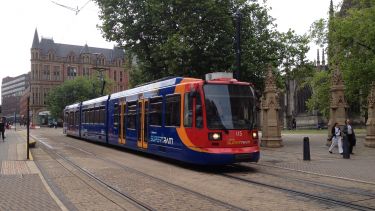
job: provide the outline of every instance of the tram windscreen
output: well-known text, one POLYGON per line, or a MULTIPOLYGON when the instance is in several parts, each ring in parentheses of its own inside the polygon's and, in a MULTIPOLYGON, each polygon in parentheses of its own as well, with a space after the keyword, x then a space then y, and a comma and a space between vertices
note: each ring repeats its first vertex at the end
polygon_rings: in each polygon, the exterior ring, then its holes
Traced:
POLYGON ((205 84, 204 87, 205 102, 206 106, 207 121, 207 125, 209 129, 220 129, 229 130, 250 129, 254 128, 256 111, 255 108, 255 96, 254 91, 251 86, 243 85, 239 85, 227 84, 223 85, 219 84, 205 84))

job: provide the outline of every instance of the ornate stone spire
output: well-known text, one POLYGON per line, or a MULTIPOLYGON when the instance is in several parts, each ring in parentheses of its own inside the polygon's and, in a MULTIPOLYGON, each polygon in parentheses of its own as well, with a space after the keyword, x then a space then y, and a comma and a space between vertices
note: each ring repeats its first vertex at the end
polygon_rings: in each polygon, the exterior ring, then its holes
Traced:
POLYGON ((265 84, 265 89, 266 93, 268 91, 276 91, 276 83, 275 76, 273 74, 272 70, 272 66, 270 65, 269 64, 268 68, 265 84))
POLYGON ((279 102, 279 96, 277 92, 276 81, 274 76, 272 72, 272 68, 273 67, 269 66, 266 78, 265 85, 265 90, 263 95, 261 104, 262 114, 262 133, 261 146, 268 147, 282 147, 281 130, 279 116, 279 111, 280 107, 279 102))
POLYGON ((328 125, 328 134, 327 145, 330 145, 331 141, 331 129, 335 123, 339 123, 337 124, 342 127, 345 125, 345 121, 347 116, 346 112, 348 107, 349 107, 345 99, 344 90, 345 90, 344 83, 342 76, 342 74, 338 66, 339 65, 336 65, 331 77, 330 98, 330 113, 328 125))
POLYGON ((336 65, 333 73, 331 79, 331 85, 334 86, 339 86, 344 85, 344 80, 343 82, 342 74, 339 68, 338 69, 338 65, 336 65))
POLYGON ((39 48, 39 39, 37 29, 35 29, 35 30, 33 41, 31 49, 32 47, 32 49, 39 48))

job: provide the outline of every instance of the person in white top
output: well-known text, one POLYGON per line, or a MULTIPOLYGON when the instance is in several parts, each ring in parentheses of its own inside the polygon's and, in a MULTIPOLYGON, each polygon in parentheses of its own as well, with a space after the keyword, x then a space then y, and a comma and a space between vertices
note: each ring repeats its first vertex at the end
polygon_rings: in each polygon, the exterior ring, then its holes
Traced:
POLYGON ((338 125, 338 123, 335 123, 331 130, 332 136, 332 143, 330 147, 329 148, 329 153, 332 153, 332 149, 337 145, 338 145, 338 149, 340 154, 344 153, 343 152, 342 141, 341 130, 338 125))

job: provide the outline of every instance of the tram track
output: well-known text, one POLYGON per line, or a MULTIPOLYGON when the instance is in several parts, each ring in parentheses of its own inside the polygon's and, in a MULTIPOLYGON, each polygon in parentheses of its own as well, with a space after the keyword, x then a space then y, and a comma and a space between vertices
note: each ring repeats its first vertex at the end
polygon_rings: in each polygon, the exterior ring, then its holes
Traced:
MULTIPOLYGON (((66 163, 67 163, 75 169, 82 173, 93 180, 106 188, 112 192, 118 195, 122 198, 141 210, 148 210, 152 211, 156 209, 154 209, 148 205, 142 202, 135 199, 128 194, 117 190, 117 189, 109 185, 104 181, 97 177, 95 175, 76 164, 65 157, 59 153, 56 152, 51 150, 50 148, 48 149, 44 147, 43 149, 45 152, 46 150, 49 155, 53 156, 59 159, 55 159, 64 169, 68 171, 74 175, 76 175, 77 174, 65 166, 67 165, 65 164, 60 160, 62 160, 66 163)), ((36 162, 39 169, 44 169, 41 165, 36 162)), ((99 193, 104 197, 109 198, 103 194, 99 193)), ((45 174, 43 170, 41 170, 42 174, 45 174)), ((72 207, 71 203, 69 201, 70 207, 72 207)), ((66 202, 67 200, 68 199, 63 200, 66 202)), ((41 143, 44 145, 43 141, 41 143)))
MULTIPOLYGON (((84 153, 96 159, 118 167, 126 171, 129 171, 137 174, 141 176, 146 177, 159 183, 170 187, 171 188, 193 195, 201 200, 209 201, 208 202, 213 204, 217 207, 221 207, 223 211, 224 210, 236 210, 240 211, 247 210, 242 208, 228 203, 214 198, 203 194, 198 192, 172 183, 154 176, 150 175, 128 166, 119 163, 115 161, 98 156, 94 153, 76 146, 66 145, 63 147, 69 147, 84 153)), ((55 150, 44 148, 52 153, 60 159, 68 163, 76 169, 83 173, 100 184, 104 186, 114 192, 121 195, 124 199, 129 200, 133 203, 140 207, 144 210, 158 210, 158 209, 149 204, 137 199, 130 194, 123 191, 101 178, 95 175, 95 173, 91 172, 78 164, 69 158, 60 153, 55 150)))
MULTIPOLYGON (((359 204, 357 203, 365 203, 364 201, 373 199, 375 198, 375 194, 371 192, 351 190, 348 191, 345 187, 339 187, 334 185, 326 184, 299 178, 294 178, 283 175, 284 176, 272 173, 260 171, 256 167, 244 165, 239 165, 235 164, 234 170, 225 168, 224 172, 234 172, 241 173, 243 176, 237 176, 236 174, 215 172, 200 169, 201 171, 215 174, 216 175, 222 176, 233 181, 234 180, 241 183, 245 183, 252 186, 260 186, 265 188, 287 193, 313 201, 318 202, 325 206, 334 206, 356 210, 375 210, 373 207, 359 204), (303 190, 299 190, 294 188, 289 188, 282 185, 263 181, 258 179, 246 178, 249 174, 245 172, 254 172, 255 168, 257 173, 252 175, 264 175, 286 180, 293 183, 308 184, 312 187, 318 187, 325 189, 333 190, 336 192, 341 192, 349 194, 358 195, 368 197, 367 199, 354 201, 355 200, 349 201, 343 200, 339 198, 337 199, 318 194, 315 192, 311 192, 303 190)), ((96 151, 87 146, 87 142, 82 142, 78 141, 73 144, 60 143, 60 146, 73 149, 78 153, 83 153, 91 158, 100 160, 107 163, 118 167, 124 170, 124 171, 133 172, 140 176, 143 176, 168 186, 172 186, 176 189, 181 189, 185 192, 188 192, 201 198, 203 197, 207 200, 212 200, 206 198, 207 196, 201 193, 180 186, 170 182, 143 172, 124 164, 121 160, 113 160, 113 158, 106 158, 99 154, 92 153, 96 151)), ((222 208, 226 210, 246 210, 240 207, 234 206, 223 201, 212 198, 213 199, 212 203, 219 203, 222 208)), ((62 154, 60 155, 72 162, 84 171, 88 171, 87 173, 99 180, 103 180, 93 172, 89 171, 73 160, 74 156, 69 156, 69 151, 67 156, 62 154)), ((116 189, 115 191, 123 192, 121 190, 106 181, 103 181, 107 187, 116 189)), ((99 146, 95 144, 91 146, 99 146)))
MULTIPOLYGON (((309 184, 315 186, 317 186, 340 192, 344 192, 364 196, 371 197, 375 198, 375 192, 372 192, 368 190, 366 191, 362 191, 349 189, 346 187, 339 187, 338 185, 334 185, 316 181, 313 181, 309 179, 287 176, 274 173, 270 173, 267 168, 267 172, 262 170, 258 173, 267 175, 288 180, 292 180, 303 184, 309 184)), ((302 172, 298 173, 305 174, 314 175, 319 177, 322 178, 336 179, 336 177, 333 177, 328 175, 314 174, 302 172)), ((234 164, 233 167, 238 168, 245 170, 249 170, 253 168, 251 167, 246 165, 246 166, 234 164)), ((353 180, 349 180, 345 178, 339 178, 348 182, 360 183, 364 183, 362 181, 353 180)), ((254 165, 268 168, 270 166, 266 165, 256 164, 252 164, 250 165, 254 165)), ((367 185, 371 185, 375 187, 374 183, 365 183, 367 185)), ((284 170, 289 171, 289 169, 281 169, 284 170)))
MULTIPOLYGON (((352 209, 364 211, 375 210, 375 207, 366 206, 354 203, 357 202, 363 202, 367 200, 371 200, 375 199, 375 193, 371 193, 364 191, 360 191, 350 190, 340 187, 334 186, 336 185, 325 184, 304 179, 287 177, 288 176, 281 176, 273 173, 257 172, 257 176, 262 177, 258 174, 261 174, 276 177, 274 178, 283 179, 287 184, 287 180, 297 182, 304 185, 308 184, 316 188, 318 187, 327 191, 334 191, 338 193, 342 193, 351 194, 358 196, 365 197, 370 197, 365 199, 351 202, 341 199, 337 199, 320 194, 316 193, 311 193, 293 188, 285 187, 288 185, 277 185, 269 182, 269 179, 266 183, 260 179, 247 178, 248 175, 237 176, 235 173, 221 173, 221 176, 233 180, 239 181, 245 183, 249 185, 255 185, 265 187, 303 197, 323 202, 329 204, 352 209)), ((295 187, 299 185, 294 184, 295 187)), ((243 170, 241 173, 243 174, 243 170)))

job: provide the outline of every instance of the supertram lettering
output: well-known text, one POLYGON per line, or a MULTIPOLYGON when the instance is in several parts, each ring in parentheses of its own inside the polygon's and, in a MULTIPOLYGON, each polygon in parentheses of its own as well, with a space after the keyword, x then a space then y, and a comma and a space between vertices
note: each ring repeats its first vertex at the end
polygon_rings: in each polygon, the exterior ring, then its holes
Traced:
POLYGON ((173 138, 169 137, 157 136, 151 135, 150 140, 150 142, 154 143, 158 143, 163 144, 173 145, 174 141, 173 138))

